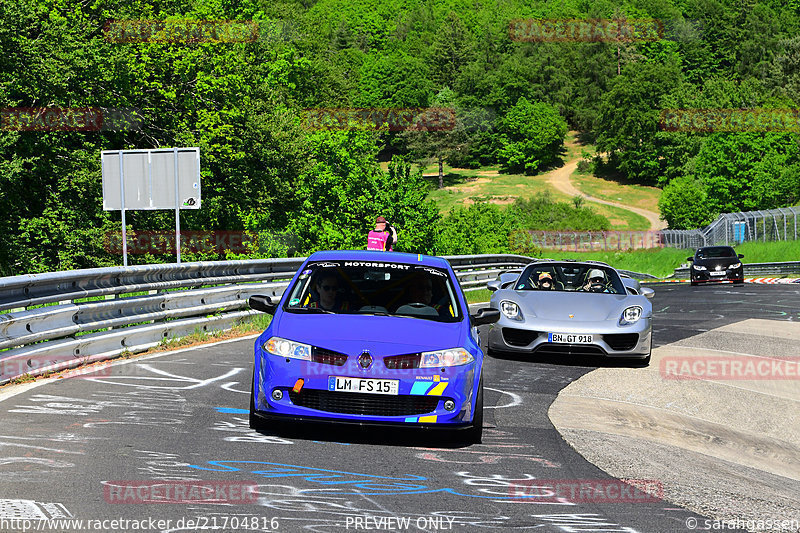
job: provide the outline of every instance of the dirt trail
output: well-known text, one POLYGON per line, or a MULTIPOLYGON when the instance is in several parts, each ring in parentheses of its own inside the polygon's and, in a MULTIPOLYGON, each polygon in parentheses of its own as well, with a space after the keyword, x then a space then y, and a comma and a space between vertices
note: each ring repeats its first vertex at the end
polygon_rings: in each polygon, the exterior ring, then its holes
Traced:
POLYGON ((636 213, 646 218, 649 222, 652 230, 658 230, 667 228, 667 223, 659 219, 659 214, 645 209, 630 206, 593 197, 585 194, 580 191, 571 183, 570 178, 571 174, 577 169, 579 159, 575 159, 566 163, 564 166, 549 172, 544 175, 548 180, 549 184, 559 191, 571 196, 580 196, 584 198, 588 201, 620 208, 636 213))
MULTIPOLYGON (((577 168, 581 156, 575 155, 567 155, 564 166, 547 172, 536 177, 545 178, 553 188, 571 197, 580 196, 587 201, 624 209, 635 213, 646 218, 650 224, 650 230, 659 230, 667 228, 667 222, 660 220, 658 213, 645 209, 605 200, 584 194, 571 183, 570 177, 577 168)), ((476 173, 479 177, 468 186, 457 186, 445 187, 452 189, 477 191, 479 182, 488 180, 488 178, 501 176, 498 172, 491 170, 484 170, 476 173)), ((565 141, 565 146, 569 149, 575 149, 578 145, 573 137, 565 141)), ((504 200, 490 200, 494 203, 510 203, 504 200)), ((426 177, 435 177, 439 174, 425 174, 426 177)))

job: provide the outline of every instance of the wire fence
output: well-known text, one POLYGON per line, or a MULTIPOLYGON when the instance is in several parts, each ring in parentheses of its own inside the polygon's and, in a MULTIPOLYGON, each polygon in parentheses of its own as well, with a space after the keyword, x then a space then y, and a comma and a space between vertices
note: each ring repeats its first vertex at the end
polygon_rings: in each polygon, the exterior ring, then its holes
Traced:
POLYGON ((767 210, 723 214, 705 228, 688 230, 632 231, 518 231, 510 234, 511 249, 525 249, 533 246, 549 250, 572 251, 576 252, 630 250, 668 247, 684 249, 695 249, 703 246, 722 245, 733 245, 755 241, 791 241, 798 240, 798 224, 800 216, 800 206, 767 210))

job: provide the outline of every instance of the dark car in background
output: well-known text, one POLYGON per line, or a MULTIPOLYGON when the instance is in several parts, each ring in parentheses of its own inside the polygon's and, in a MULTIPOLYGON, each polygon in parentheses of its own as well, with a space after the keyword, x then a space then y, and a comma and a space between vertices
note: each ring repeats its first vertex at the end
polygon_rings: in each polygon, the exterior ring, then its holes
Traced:
POLYGON ((690 280, 692 287, 701 283, 731 281, 738 285, 744 283, 742 258, 743 254, 737 254, 731 246, 711 246, 699 248, 693 257, 688 257, 687 260, 693 263, 690 269, 690 280))

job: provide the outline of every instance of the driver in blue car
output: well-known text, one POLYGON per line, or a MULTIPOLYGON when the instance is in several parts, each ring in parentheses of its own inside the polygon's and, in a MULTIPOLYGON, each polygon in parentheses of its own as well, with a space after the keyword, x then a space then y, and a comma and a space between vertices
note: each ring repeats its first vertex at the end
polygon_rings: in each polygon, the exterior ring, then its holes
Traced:
POLYGON ((409 287, 408 288, 408 295, 409 303, 420 303, 435 307, 431 304, 433 296, 433 287, 431 279, 424 276, 418 275, 413 277, 409 287))
POLYGON ((433 297, 434 291, 432 279, 428 276, 420 274, 416 274, 411 279, 406 289, 406 295, 407 305, 412 304, 421 304, 435 309, 440 316, 453 316, 452 310, 449 306, 445 307, 441 302, 433 302, 433 297))
POLYGON ((349 306, 348 302, 340 297, 339 290, 340 286, 338 276, 333 273, 324 273, 319 276, 314 285, 315 292, 319 296, 308 301, 307 307, 316 308, 320 308, 330 311, 339 311, 348 310, 349 306))

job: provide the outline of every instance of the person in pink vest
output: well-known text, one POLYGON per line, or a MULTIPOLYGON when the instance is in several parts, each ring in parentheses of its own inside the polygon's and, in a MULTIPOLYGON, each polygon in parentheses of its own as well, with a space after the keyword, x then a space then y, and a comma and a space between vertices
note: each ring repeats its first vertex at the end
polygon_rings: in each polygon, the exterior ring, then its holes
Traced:
POLYGON ((397 244, 397 232, 386 220, 383 216, 378 216, 376 220, 375 229, 369 232, 368 237, 367 250, 393 251, 393 244, 397 244))

